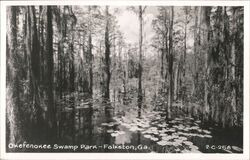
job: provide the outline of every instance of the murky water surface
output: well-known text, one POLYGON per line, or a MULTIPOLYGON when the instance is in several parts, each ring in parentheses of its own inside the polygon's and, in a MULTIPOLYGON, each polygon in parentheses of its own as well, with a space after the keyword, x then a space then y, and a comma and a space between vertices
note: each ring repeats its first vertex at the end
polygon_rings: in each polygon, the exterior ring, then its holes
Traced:
POLYGON ((57 144, 64 148, 62 152, 68 151, 72 152, 71 148, 65 150, 68 146, 66 145, 79 145, 75 152, 148 152, 171 153, 186 153, 190 152, 195 153, 199 152, 208 153, 242 153, 242 131, 237 129, 228 131, 217 128, 203 128, 200 121, 187 116, 175 117, 166 123, 164 111, 156 111, 148 106, 143 106, 141 118, 138 118, 137 108, 132 101, 125 105, 120 101, 103 102, 99 99, 90 99, 83 96, 80 96, 74 100, 73 106, 67 105, 68 101, 64 101, 64 106, 59 106, 62 108, 60 116, 61 118, 59 130, 59 138, 57 144))
MULTIPOLYGON (((243 153, 243 136, 242 129, 236 129, 226 130, 219 127, 203 127, 200 120, 196 116, 196 119, 192 118, 189 114, 181 113, 181 111, 176 112, 172 109, 173 117, 167 122, 165 116, 165 111, 161 109, 165 101, 158 101, 154 102, 150 99, 145 99, 141 112, 142 117, 138 118, 137 98, 122 98, 118 96, 112 96, 111 101, 104 101, 100 98, 91 98, 83 94, 77 94, 65 96, 61 101, 57 102, 58 118, 57 138, 52 145, 54 148, 49 150, 43 149, 28 149, 20 148, 16 150, 11 149, 7 151, 28 152, 94 152, 143 153, 232 153, 243 153)), ((27 142, 33 144, 49 144, 52 142, 48 138, 42 139, 41 136, 33 137, 42 133, 36 133, 27 142)))

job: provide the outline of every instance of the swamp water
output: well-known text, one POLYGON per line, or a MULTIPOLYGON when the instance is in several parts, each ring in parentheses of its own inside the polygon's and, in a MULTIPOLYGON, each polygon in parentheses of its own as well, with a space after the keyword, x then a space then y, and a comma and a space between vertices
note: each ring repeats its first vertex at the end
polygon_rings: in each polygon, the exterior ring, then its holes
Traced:
MULTIPOLYGON (((109 102, 104 102, 99 98, 89 98, 83 95, 71 95, 64 98, 61 102, 57 103, 58 117, 57 139, 54 140, 55 144, 51 144, 52 149, 17 149, 21 152, 94 152, 99 153, 106 152, 129 153, 243 153, 243 133, 242 129, 235 129, 227 130, 216 127, 205 128, 201 125, 201 121, 188 116, 176 116, 167 122, 165 116, 165 112, 160 110, 156 110, 157 106, 147 105, 143 105, 141 112, 142 117, 138 118, 138 111, 136 105, 136 98, 125 103, 123 100, 112 100, 109 102)), ((27 143, 47 144, 51 143, 39 137, 33 138, 27 143)))
MULTIPOLYGON (((78 145, 78 148, 73 152, 122 152, 147 153, 151 152, 166 153, 243 153, 242 144, 242 130, 228 130, 210 127, 206 128, 202 127, 200 120, 196 120, 190 117, 177 117, 167 122, 166 123, 164 111, 154 111, 152 108, 148 107, 142 109, 142 116, 138 119, 137 107, 130 105, 123 105, 118 102, 115 104, 111 102, 103 104, 104 103, 97 99, 92 100, 79 100, 75 105, 74 112, 72 108, 65 108, 64 113, 66 120, 62 124, 58 144, 65 145, 78 145), (74 121, 66 119, 72 117, 72 112, 73 112, 74 121)), ((64 148, 63 152, 67 151, 72 152, 72 149, 66 150, 64 148)))

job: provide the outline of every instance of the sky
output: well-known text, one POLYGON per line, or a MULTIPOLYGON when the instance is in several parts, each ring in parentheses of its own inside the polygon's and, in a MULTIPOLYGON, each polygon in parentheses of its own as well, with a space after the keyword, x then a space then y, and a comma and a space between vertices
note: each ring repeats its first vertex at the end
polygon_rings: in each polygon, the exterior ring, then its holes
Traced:
MULTIPOLYGON (((122 6, 121 11, 117 16, 118 24, 120 26, 120 30, 124 33, 125 41, 128 43, 138 43, 139 39, 139 22, 138 15, 137 15, 131 11, 128 11, 124 6, 123 8, 122 6)), ((150 41, 154 33, 153 29, 151 25, 154 15, 152 7, 146 8, 146 11, 143 17, 144 23, 143 28, 144 42, 146 41, 150 41)))
MULTIPOLYGON (((120 11, 119 10, 119 14, 115 15, 118 21, 118 25, 120 26, 120 31, 123 32, 125 40, 126 43, 135 44, 139 45, 138 44, 139 40, 139 21, 138 16, 134 12, 130 11, 124 7, 118 7, 120 11)), ((143 27, 143 43, 147 48, 144 54, 149 56, 155 54, 152 52, 156 52, 151 45, 152 39, 155 34, 155 32, 152 27, 152 22, 156 15, 158 15, 158 10, 156 6, 147 6, 147 7, 143 16, 143 22, 144 20, 143 27)), ((193 32, 189 30, 188 29, 187 38, 187 44, 188 48, 190 48, 193 44, 193 32)), ((183 18, 181 10, 181 7, 176 7, 175 10, 175 20, 177 19, 181 19, 183 18)), ((191 24, 192 26, 192 21, 189 25, 189 28, 191 24)), ((189 53, 191 51, 188 49, 189 53)), ((175 28, 176 30, 176 25, 175 28)))

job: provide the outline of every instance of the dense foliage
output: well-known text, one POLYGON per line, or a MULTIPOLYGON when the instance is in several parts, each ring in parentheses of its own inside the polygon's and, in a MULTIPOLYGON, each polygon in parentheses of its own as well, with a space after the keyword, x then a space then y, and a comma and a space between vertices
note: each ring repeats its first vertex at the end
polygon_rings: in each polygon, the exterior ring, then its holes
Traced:
POLYGON ((8 141, 15 142, 27 139, 35 134, 38 138, 47 129, 46 136, 52 139, 58 136, 62 117, 63 103, 73 110, 72 117, 77 104, 77 95, 83 94, 93 98, 101 97, 105 108, 110 102, 112 107, 116 107, 116 98, 124 109, 128 104, 138 109, 138 118, 143 114, 140 110, 163 110, 167 121, 184 114, 200 120, 204 124, 215 125, 223 127, 243 127, 243 41, 244 37, 243 26, 243 7, 170 7, 166 6, 154 7, 156 11, 151 25, 154 30, 154 36, 150 44, 144 42, 143 20, 148 8, 143 6, 125 8, 138 16, 139 26, 133 26, 139 32, 138 43, 133 44, 127 43, 117 21, 117 15, 122 11, 118 8, 95 6, 14 6, 8 7, 7 28, 7 48, 6 52, 7 58, 7 123, 8 141), (153 53, 146 55, 146 49, 152 47, 153 53))

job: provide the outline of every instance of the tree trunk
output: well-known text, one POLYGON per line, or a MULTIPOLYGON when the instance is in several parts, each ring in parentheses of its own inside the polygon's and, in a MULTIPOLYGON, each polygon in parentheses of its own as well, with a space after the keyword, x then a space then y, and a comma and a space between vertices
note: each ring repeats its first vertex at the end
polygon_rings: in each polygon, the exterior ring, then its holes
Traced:
POLYGON ((170 119, 171 117, 171 112, 173 97, 173 40, 172 36, 173 32, 173 26, 174 12, 174 8, 172 5, 170 13, 170 18, 169 35, 169 43, 168 60, 168 71, 169 79, 168 84, 169 82, 168 87, 169 87, 168 92, 168 102, 167 115, 167 119, 170 119))
POLYGON ((193 77, 192 75, 193 79, 192 94, 194 96, 196 92, 196 87, 198 80, 198 71, 197 67, 198 69, 197 65, 198 53, 198 35, 199 37, 198 32, 198 11, 199 9, 196 5, 194 13, 195 15, 194 33, 194 64, 193 77))
POLYGON ((91 32, 92 28, 92 23, 91 25, 92 17, 91 8, 89 5, 88 9, 89 15, 89 21, 88 28, 89 26, 88 33, 89 31, 88 40, 88 67, 89 81, 88 85, 89 83, 88 90, 89 92, 92 96, 93 90, 93 68, 92 70, 93 66, 92 68, 93 61, 92 63, 93 59, 92 54, 92 30, 91 32))
POLYGON ((7 86, 7 125, 9 132, 9 137, 6 138, 9 140, 9 143, 15 143, 19 140, 19 136, 21 136, 20 132, 19 134, 20 129, 17 123, 19 121, 19 117, 18 113, 19 113, 20 100, 19 91, 20 93, 19 84, 19 80, 18 69, 19 65, 18 67, 17 50, 17 7, 8 7, 7 10, 8 15, 7 42, 7 72, 7 82, 6 80, 7 86))
POLYGON ((210 46, 210 17, 211 7, 202 7, 202 15, 201 13, 202 18, 201 22, 202 24, 202 28, 204 32, 203 45, 204 45, 205 55, 205 84, 204 88, 205 92, 204 99, 203 118, 204 121, 208 121, 210 112, 209 99, 209 72, 210 74, 209 62, 210 46))
POLYGON ((237 36, 236 38, 237 30, 237 9, 233 9, 233 21, 232 19, 233 27, 232 36, 231 53, 231 70, 232 88, 232 97, 231 104, 232 116, 229 117, 231 117, 230 124, 231 127, 234 126, 237 121, 237 112, 236 114, 237 108, 237 96, 236 91, 237 87, 236 78, 236 58, 237 54, 236 47, 236 41, 235 43, 237 36))
POLYGON ((139 6, 139 57, 138 72, 139 76, 138 74, 138 115, 139 119, 141 117, 141 113, 142 99, 142 6, 139 6))
POLYGON ((43 11, 43 6, 39 6, 39 26, 38 31, 40 46, 39 44, 40 52, 40 84, 43 85, 45 84, 43 84, 44 80, 44 26, 43 13, 42 15, 43 11))
POLYGON ((47 107, 48 107, 48 126, 50 130, 49 133, 52 139, 55 138, 56 132, 56 111, 54 103, 53 86, 53 45, 53 35, 52 16, 52 10, 51 6, 47 6, 47 27, 46 48, 47 52, 46 54, 47 80, 47 87, 46 91, 48 103, 47 107))
POLYGON ((64 39, 63 32, 63 14, 61 14, 61 8, 59 5, 58 11, 59 9, 58 24, 59 22, 58 26, 58 30, 60 37, 59 35, 58 44, 58 51, 57 55, 58 61, 58 71, 57 69, 58 75, 58 79, 60 81, 56 83, 58 83, 57 85, 59 94, 59 98, 62 99, 63 84, 62 67, 62 56, 64 53, 63 49, 64 51, 63 44, 64 39))
POLYGON ((183 58, 180 58, 178 63, 177 64, 176 68, 175 66, 175 71, 174 82, 175 80, 174 85, 174 100, 178 100, 179 98, 179 96, 178 96, 181 85, 181 79, 179 75, 180 75, 181 60, 183 58))
MULTIPOLYGON (((67 80, 66 63, 66 57, 64 53, 64 48, 62 48, 61 59, 62 61, 61 60, 62 76, 62 95, 66 95, 65 94, 67 91, 68 85, 67 80)), ((67 10, 66 12, 66 6, 63 7, 62 24, 62 39, 63 37, 62 47, 63 47, 66 42, 66 38, 68 34, 67 33, 68 28, 67 25, 68 23, 66 14, 67 10)))
MULTIPOLYGON (((167 26, 167 20, 169 20, 168 17, 167 12, 167 8, 165 8, 164 13, 165 29, 166 31, 164 36, 165 38, 165 42, 164 41, 163 39, 163 43, 165 43, 165 53, 166 51, 165 56, 165 60, 166 62, 164 64, 166 72, 165 73, 165 77, 164 82, 165 80, 164 84, 165 84, 163 87, 164 93, 168 93, 168 80, 169 74, 168 70, 169 66, 168 67, 169 59, 169 40, 168 42, 169 38, 170 30, 169 28, 171 27, 167 26)), ((169 108, 169 100, 167 95, 166 99, 167 103, 164 103, 166 112, 166 118, 168 121, 168 115, 170 111, 169 108)))
POLYGON ((33 113, 35 113, 34 118, 34 125, 37 126, 41 126, 42 117, 42 110, 40 104, 39 88, 40 76, 40 54, 39 56, 40 50, 39 52, 40 49, 38 37, 37 33, 37 27, 36 22, 37 24, 36 17, 35 8, 33 5, 32 7, 28 7, 30 16, 30 29, 31 33, 30 34, 31 46, 26 46, 32 48, 30 49, 31 53, 30 52, 31 60, 31 80, 30 80, 32 84, 32 93, 33 111, 34 109, 33 113))
MULTIPOLYGON (((76 113, 75 106, 75 74, 74 57, 74 37, 73 28, 73 24, 71 24, 71 41, 69 45, 70 47, 70 58, 71 56, 69 63, 69 85, 70 101, 70 105, 72 108, 71 117, 72 131, 71 129, 72 135, 75 135, 75 117, 76 113)), ((75 140, 75 136, 73 136, 73 144, 75 140)))
MULTIPOLYGON (((165 87, 164 83, 165 85, 164 78, 165 80, 164 71, 164 67, 165 65, 164 60, 164 56, 168 55, 166 54, 168 53, 164 54, 166 50, 164 49, 165 47, 165 42, 164 44, 165 40, 165 39, 163 35, 162 37, 162 46, 160 54, 161 54, 161 68, 160 72, 161 78, 161 94, 164 90, 165 87)), ((168 36, 166 35, 165 35, 166 38, 168 36)))
POLYGON ((185 12, 185 17, 184 32, 184 50, 183 59, 182 72, 182 76, 181 80, 183 83, 182 82, 180 87, 181 89, 181 103, 183 104, 185 101, 186 88, 185 84, 186 86, 185 82, 186 70, 186 62, 187 46, 187 32, 188 16, 188 8, 186 7, 184 8, 185 12))
POLYGON ((106 19, 105 36, 105 50, 104 67, 104 96, 105 100, 109 100, 110 96, 109 92, 110 76, 111 76, 110 73, 110 48, 109 31, 109 21, 110 15, 109 17, 109 13, 108 9, 109 10, 108 6, 106 6, 105 13, 106 19))

